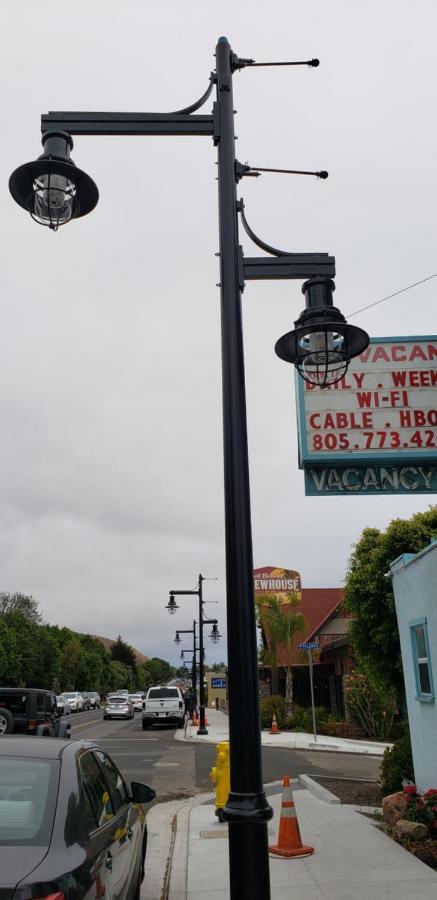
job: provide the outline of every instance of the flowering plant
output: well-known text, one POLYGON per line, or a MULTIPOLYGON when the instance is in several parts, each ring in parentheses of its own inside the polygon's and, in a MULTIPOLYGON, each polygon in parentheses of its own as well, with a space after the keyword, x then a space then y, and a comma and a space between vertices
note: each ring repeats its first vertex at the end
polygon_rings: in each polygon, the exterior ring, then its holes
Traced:
POLYGON ((422 795, 418 794, 417 786, 413 784, 406 784, 403 789, 404 793, 408 795, 409 801, 403 816, 405 819, 416 822, 420 822, 428 826, 433 825, 437 820, 437 789, 430 788, 422 795))
POLYGON ((397 713, 397 704, 396 695, 393 689, 383 687, 369 675, 355 671, 345 679, 345 697, 347 706, 354 717, 362 726, 368 736, 385 741, 391 732, 394 717, 397 713))

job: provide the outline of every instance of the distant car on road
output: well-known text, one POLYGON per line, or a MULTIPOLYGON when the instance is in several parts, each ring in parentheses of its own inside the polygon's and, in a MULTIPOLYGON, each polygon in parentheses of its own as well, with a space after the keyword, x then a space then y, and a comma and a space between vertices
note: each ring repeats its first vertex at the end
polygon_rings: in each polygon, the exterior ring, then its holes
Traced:
POLYGON ((132 719, 134 716, 134 708, 129 698, 117 695, 108 695, 107 702, 104 712, 103 719, 121 718, 132 719))
POLYGON ((71 712, 78 712, 84 710, 84 700, 81 694, 76 691, 71 692, 63 692, 60 696, 68 701, 70 708, 71 712))
POLYGON ((143 701, 143 694, 139 693, 134 693, 136 694, 129 694, 129 699, 133 705, 134 709, 134 711, 142 711, 143 701))
POLYGON ((158 686, 149 688, 143 705, 142 716, 142 726, 143 730, 147 730, 151 725, 156 724, 175 723, 179 729, 184 727, 185 719, 185 705, 179 688, 168 686, 158 686))
POLYGON ((91 708, 95 709, 100 707, 101 700, 100 695, 96 692, 86 692, 86 696, 89 702, 91 708))
POLYGON ((76 897, 139 898, 147 844, 144 804, 149 803, 155 796, 153 789, 143 783, 133 782, 127 786, 120 772, 108 754, 92 742, 72 741, 6 736, 0 742, 0 896, 6 900, 13 897, 29 898, 33 897, 63 900, 76 897))
POLYGON ((69 737, 70 724, 61 720, 58 710, 56 695, 52 692, 43 689, 29 688, 7 688, 0 688, 0 737, 10 734, 54 736, 69 737))
POLYGON ((56 696, 56 701, 58 714, 62 716, 63 715, 69 715, 71 711, 68 701, 64 698, 60 696, 56 696))

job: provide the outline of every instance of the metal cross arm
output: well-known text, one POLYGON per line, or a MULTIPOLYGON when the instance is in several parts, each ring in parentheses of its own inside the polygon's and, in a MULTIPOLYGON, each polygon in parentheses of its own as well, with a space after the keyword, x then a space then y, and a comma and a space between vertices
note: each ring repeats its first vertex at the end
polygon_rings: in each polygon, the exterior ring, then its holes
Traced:
POLYGON ((213 136, 213 115, 181 115, 150 113, 103 113, 51 112, 41 116, 41 132, 66 132, 72 135, 197 135, 213 136))
POLYGON ((242 257, 243 280, 290 279, 304 280, 316 277, 333 278, 335 274, 335 257, 323 253, 307 254, 300 254, 296 253, 277 257, 242 257))

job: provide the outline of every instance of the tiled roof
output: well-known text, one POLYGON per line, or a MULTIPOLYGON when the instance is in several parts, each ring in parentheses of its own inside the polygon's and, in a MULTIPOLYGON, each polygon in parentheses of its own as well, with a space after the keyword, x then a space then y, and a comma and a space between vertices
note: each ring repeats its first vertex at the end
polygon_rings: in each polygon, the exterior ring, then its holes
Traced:
MULTIPOLYGON (((297 643, 305 641, 314 635, 318 629, 337 608, 343 600, 344 592, 342 588, 302 589, 302 598, 299 607, 299 611, 302 612, 307 622, 308 627, 305 633, 297 635, 295 643, 295 649, 297 649, 297 643)), ((279 645, 277 654, 279 667, 287 664, 287 658, 284 648, 279 645)), ((284 605, 284 611, 291 608, 284 605)), ((270 638, 266 632, 267 643, 270 638)))

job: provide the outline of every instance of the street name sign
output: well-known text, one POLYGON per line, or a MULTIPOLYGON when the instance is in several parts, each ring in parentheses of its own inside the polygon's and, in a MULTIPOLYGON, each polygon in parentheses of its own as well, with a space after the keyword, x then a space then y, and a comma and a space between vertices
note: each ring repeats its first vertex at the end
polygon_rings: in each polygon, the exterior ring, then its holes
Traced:
POLYGON ((316 642, 303 642, 298 644, 298 648, 307 650, 320 649, 320 643, 316 642))
POLYGON ((299 466, 304 469, 306 495, 319 496, 358 494, 437 493, 437 336, 410 336, 391 338, 372 338, 366 351, 351 361, 347 374, 338 383, 322 388, 308 383, 297 376, 299 466))

